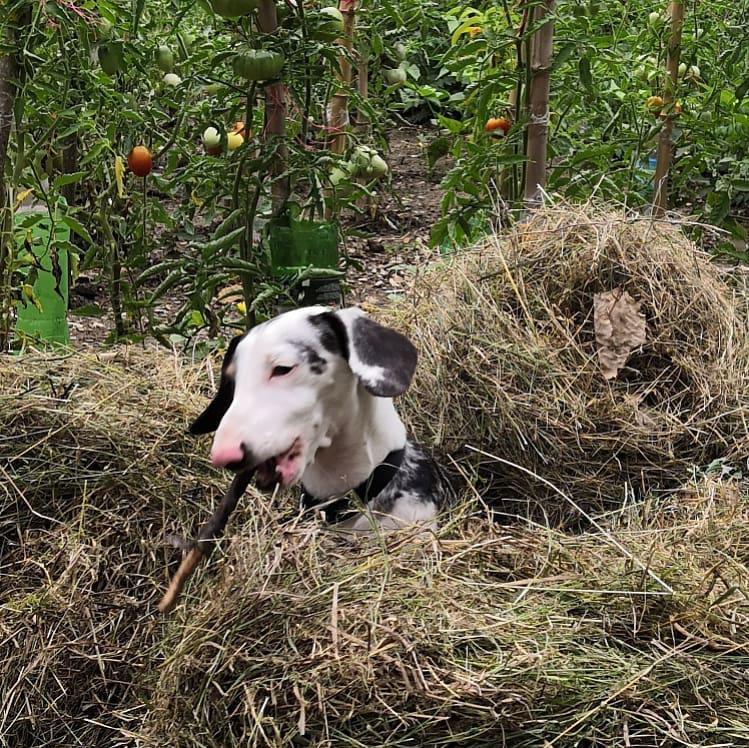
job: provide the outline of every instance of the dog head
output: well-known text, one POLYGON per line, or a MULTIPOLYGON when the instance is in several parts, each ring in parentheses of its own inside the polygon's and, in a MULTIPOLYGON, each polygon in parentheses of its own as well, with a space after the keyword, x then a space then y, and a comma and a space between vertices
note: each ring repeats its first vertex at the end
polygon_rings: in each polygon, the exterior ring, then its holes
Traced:
POLYGON ((259 487, 268 489, 278 483, 285 487, 298 482, 320 448, 328 447, 357 396, 395 397, 406 391, 415 371, 417 356, 415 347, 400 333, 377 324, 356 307, 334 312, 324 307, 310 307, 285 313, 232 340, 224 357, 219 388, 213 400, 189 428, 192 434, 215 433, 211 454, 213 464, 236 470, 255 468, 259 487))

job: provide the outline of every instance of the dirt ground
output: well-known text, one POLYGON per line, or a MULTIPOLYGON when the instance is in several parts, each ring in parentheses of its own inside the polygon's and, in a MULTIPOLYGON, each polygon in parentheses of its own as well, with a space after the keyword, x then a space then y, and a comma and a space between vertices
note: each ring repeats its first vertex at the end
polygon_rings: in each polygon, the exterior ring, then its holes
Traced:
MULTIPOLYGON (((441 180, 445 169, 444 162, 429 174, 424 148, 431 131, 425 127, 405 125, 391 130, 388 158, 391 171, 391 185, 382 187, 365 215, 353 214, 343 217, 344 238, 343 253, 350 261, 347 274, 345 302, 375 305, 401 292, 410 271, 437 257, 437 250, 429 247, 430 229, 440 216, 441 180)), ((103 346, 112 327, 111 310, 105 284, 100 278, 89 275, 79 278, 71 290, 70 332, 73 344, 80 348, 95 348, 103 346), (78 316, 75 310, 94 303, 106 311, 106 317, 78 316)), ((162 322, 169 322, 173 313, 181 304, 181 298, 165 299, 155 310, 155 317, 162 322)))

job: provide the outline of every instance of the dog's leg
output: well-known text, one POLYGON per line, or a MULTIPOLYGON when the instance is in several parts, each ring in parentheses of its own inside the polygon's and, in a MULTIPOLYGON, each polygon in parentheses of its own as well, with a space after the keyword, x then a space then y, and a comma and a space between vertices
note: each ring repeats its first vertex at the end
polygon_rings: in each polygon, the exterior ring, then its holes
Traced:
POLYGON ((378 528, 382 531, 391 531, 413 526, 417 526, 425 531, 434 531, 437 527, 436 517, 437 511, 437 505, 430 498, 410 493, 402 493, 394 500, 381 501, 379 497, 370 503, 366 510, 346 520, 335 525, 335 529, 348 532, 361 533, 371 533, 378 528))

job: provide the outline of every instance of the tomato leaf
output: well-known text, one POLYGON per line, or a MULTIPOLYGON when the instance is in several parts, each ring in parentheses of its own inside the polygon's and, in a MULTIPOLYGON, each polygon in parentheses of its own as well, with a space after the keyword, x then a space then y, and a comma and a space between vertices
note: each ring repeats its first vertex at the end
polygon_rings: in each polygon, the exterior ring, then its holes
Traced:
POLYGON ((55 178, 53 182, 53 188, 58 189, 66 185, 73 184, 79 182, 86 176, 87 172, 81 171, 62 175, 55 178))
POLYGON ((735 96, 738 101, 742 100, 749 90, 749 76, 747 76, 737 87, 735 91, 735 96))
POLYGON ((65 214, 61 219, 70 229, 88 243, 93 245, 93 240, 87 229, 76 219, 69 215, 65 214))
POLYGON ((581 82, 588 90, 592 90, 593 84, 590 61, 588 57, 583 56, 580 59, 578 67, 581 82))

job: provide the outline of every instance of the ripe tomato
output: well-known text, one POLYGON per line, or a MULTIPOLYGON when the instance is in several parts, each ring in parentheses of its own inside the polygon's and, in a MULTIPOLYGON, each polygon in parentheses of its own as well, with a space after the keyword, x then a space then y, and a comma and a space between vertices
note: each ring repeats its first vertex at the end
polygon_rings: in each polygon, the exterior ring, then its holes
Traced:
POLYGON ((130 152, 127 159, 129 169, 136 175, 140 177, 144 177, 151 173, 152 167, 152 157, 148 148, 142 145, 134 147, 130 152))
POLYGON ((229 151, 233 151, 240 147, 244 143, 244 139, 242 135, 237 132, 228 132, 227 135, 227 146, 229 151))
POLYGON ((645 103, 648 110, 655 113, 660 112, 664 104, 663 97, 655 95, 647 98, 645 103))
POLYGON ((507 133, 511 127, 511 123, 509 119, 505 117, 489 118, 485 125, 485 132, 494 132, 501 131, 504 136, 507 133))

